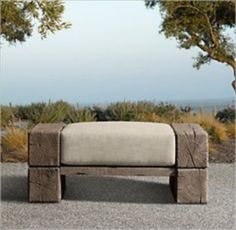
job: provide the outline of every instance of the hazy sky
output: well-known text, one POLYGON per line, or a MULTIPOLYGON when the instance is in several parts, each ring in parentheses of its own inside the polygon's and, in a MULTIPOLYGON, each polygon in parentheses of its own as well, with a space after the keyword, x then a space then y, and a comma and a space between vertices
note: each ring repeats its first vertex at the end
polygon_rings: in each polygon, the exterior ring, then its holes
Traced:
POLYGON ((1 103, 27 103, 61 99, 72 102, 89 103, 102 103, 114 101, 133 100, 166 100, 207 99, 216 98, 233 97, 234 95, 231 85, 233 78, 232 69, 222 64, 214 62, 210 65, 203 66, 199 71, 192 67, 193 57, 199 50, 178 50, 176 41, 167 39, 158 33, 161 20, 158 10, 146 9, 142 1, 66 1, 65 19, 72 22, 72 29, 61 31, 43 40, 36 34, 24 43, 11 46, 6 43, 2 45, 1 60, 1 103))

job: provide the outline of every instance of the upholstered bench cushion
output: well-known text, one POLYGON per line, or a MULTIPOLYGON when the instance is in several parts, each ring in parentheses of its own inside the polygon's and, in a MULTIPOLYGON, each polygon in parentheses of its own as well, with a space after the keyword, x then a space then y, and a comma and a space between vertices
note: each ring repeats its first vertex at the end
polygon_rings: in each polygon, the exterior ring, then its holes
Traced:
POLYGON ((105 165, 138 166, 171 166, 175 164, 175 135, 171 127, 167 124, 146 122, 85 122, 83 123, 76 123, 70 124, 63 129, 61 135, 61 163, 68 165, 105 165))

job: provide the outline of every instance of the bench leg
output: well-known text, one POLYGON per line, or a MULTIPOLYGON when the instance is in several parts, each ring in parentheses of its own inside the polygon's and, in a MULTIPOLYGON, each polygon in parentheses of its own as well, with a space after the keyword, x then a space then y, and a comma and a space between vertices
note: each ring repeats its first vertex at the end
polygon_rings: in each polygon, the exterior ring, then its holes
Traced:
POLYGON ((178 167, 176 176, 171 176, 170 179, 170 187, 173 195, 177 203, 196 204, 203 204, 208 202, 208 173, 207 169, 192 168, 179 169, 178 167))
POLYGON ((29 202, 59 202, 61 199, 61 182, 60 169, 56 167, 30 167, 28 171, 28 174, 29 202))

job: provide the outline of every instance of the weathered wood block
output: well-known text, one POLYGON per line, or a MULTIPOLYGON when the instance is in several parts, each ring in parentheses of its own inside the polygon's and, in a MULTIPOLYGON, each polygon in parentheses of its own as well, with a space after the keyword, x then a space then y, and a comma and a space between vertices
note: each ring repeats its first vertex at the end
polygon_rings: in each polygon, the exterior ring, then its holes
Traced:
POLYGON ((208 170, 206 169, 177 169, 177 175, 175 176, 171 176, 170 179, 170 184, 171 190, 175 199, 177 203, 182 203, 191 204, 189 203, 203 204, 208 202, 208 170))
POLYGON ((60 169, 55 167, 46 168, 42 167, 32 167, 28 169, 28 174, 29 202, 59 202, 61 199, 61 194, 62 194, 60 169))
POLYGON ((32 166, 59 166, 60 164, 60 133, 63 128, 66 125, 63 123, 57 123, 53 124, 39 124, 34 127, 29 134, 28 148, 29 150, 29 165, 32 166))
POLYGON ((89 166, 91 167, 83 166, 61 166, 61 175, 97 175, 109 175, 114 176, 116 175, 123 176, 169 176, 175 174, 175 168, 171 167, 170 168, 164 167, 121 167, 113 166, 109 167, 103 166, 89 166))
POLYGON ((172 126, 176 135, 176 166, 179 168, 204 168, 208 167, 208 136, 207 132, 202 129, 200 125, 196 124, 172 124, 172 126))

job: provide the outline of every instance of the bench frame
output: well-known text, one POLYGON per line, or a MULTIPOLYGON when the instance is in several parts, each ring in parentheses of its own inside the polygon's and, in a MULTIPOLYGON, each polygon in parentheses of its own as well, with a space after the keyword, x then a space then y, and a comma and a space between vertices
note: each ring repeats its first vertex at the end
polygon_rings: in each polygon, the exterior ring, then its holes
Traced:
POLYGON ((208 134, 197 124, 171 124, 176 136, 176 165, 173 167, 141 166, 137 167, 133 166, 67 166, 60 164, 60 134, 65 125, 64 123, 49 124, 42 124, 40 123, 32 129, 28 136, 29 161, 28 178, 28 192, 29 202, 59 202, 62 198, 65 188, 65 175, 85 175, 138 176, 168 176, 171 190, 174 197, 177 203, 184 203, 189 204, 193 203, 200 204, 208 203, 208 134))

